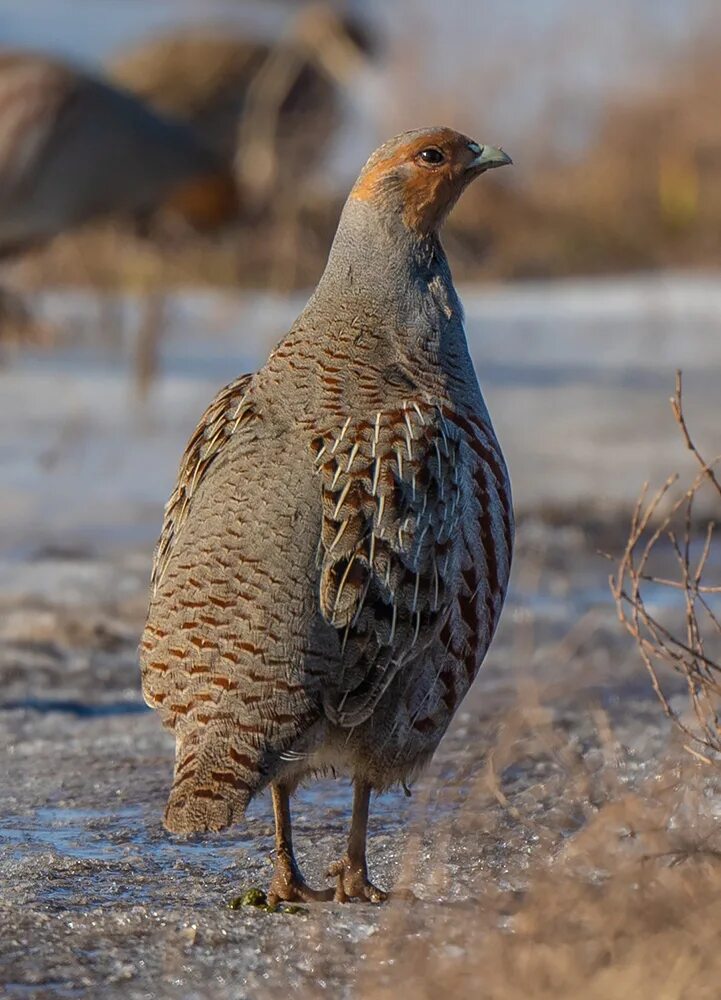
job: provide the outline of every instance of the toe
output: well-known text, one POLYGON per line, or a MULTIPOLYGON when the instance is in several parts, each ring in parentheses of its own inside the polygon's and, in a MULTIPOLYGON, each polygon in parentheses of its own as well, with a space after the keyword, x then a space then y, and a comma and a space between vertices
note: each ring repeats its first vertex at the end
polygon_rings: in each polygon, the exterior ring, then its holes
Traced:
POLYGON ((329 867, 326 876, 328 878, 336 878, 342 876, 346 868, 346 863, 342 860, 331 863, 329 867))
POLYGON ((281 902, 295 903, 300 902, 326 902, 334 899, 334 889, 314 890, 302 880, 298 879, 290 880, 284 877, 273 880, 268 895, 268 900, 271 905, 277 905, 281 902))
POLYGON ((380 903, 385 902, 388 898, 388 893, 380 889, 368 881, 365 885, 365 893, 367 901, 374 903, 380 903))
POLYGON ((304 902, 325 902, 333 900, 334 896, 334 890, 330 889, 316 890, 311 888, 304 883, 297 888, 298 895, 297 900, 304 902))
POLYGON ((347 902, 353 899, 357 899, 373 903, 381 903, 388 899, 388 894, 371 883, 368 879, 365 865, 351 863, 347 857, 330 865, 327 875, 328 878, 335 878, 337 882, 333 898, 337 902, 347 902))

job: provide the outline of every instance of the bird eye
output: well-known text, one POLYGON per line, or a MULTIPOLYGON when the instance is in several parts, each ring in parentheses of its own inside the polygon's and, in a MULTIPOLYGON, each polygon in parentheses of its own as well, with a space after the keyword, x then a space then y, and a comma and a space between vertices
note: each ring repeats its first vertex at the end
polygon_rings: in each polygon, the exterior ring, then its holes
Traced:
POLYGON ((439 148, 430 147, 422 150, 418 155, 420 160, 427 165, 436 166, 445 161, 445 157, 439 148))

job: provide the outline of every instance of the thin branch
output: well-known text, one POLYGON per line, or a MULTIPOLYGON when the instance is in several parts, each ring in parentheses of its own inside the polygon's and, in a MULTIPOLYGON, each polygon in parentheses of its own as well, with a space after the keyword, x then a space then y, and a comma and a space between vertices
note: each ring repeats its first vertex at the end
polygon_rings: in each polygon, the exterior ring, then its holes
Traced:
POLYGON ((649 486, 645 484, 633 511, 627 543, 616 573, 609 579, 620 621, 634 639, 664 713, 686 737, 684 748, 704 763, 711 763, 721 752, 721 662, 714 651, 721 646, 721 617, 712 605, 713 595, 721 594, 721 584, 705 578, 713 562, 714 522, 707 523, 700 555, 694 565, 694 505, 699 490, 709 481, 721 497, 721 485, 715 471, 718 459, 707 463, 696 446, 684 416, 682 375, 678 371, 671 406, 685 443, 696 459, 700 468, 690 485, 678 495, 672 496, 679 477, 674 474, 649 498, 649 486), (683 612, 684 632, 680 637, 671 626, 661 621, 661 612, 651 612, 647 596, 657 595, 659 588, 683 595, 683 603, 677 610, 683 612), (659 671, 662 665, 668 666, 685 678, 690 716, 682 718, 672 707, 660 681, 659 671), (662 543, 670 549, 678 568, 677 578, 651 572, 650 563, 662 543))

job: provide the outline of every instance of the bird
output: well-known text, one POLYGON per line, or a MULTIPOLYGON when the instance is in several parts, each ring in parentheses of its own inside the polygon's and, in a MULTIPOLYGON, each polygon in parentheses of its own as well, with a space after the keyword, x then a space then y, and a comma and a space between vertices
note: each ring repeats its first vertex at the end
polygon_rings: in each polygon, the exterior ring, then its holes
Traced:
POLYGON ((148 615, 139 647, 144 698, 176 736, 175 768, 164 819, 165 829, 179 836, 224 829, 242 818, 251 799, 270 785, 275 821, 275 862, 267 902, 385 900, 389 894, 370 880, 366 852, 370 794, 412 782, 426 767, 481 665, 499 620, 510 574, 514 521, 508 470, 469 356, 462 312, 438 229, 466 186, 482 173, 513 162, 501 148, 483 145, 446 126, 407 131, 382 145, 365 164, 343 208, 325 269, 305 308, 260 370, 236 378, 216 395, 188 442, 154 553, 148 615), (349 775, 354 785, 347 853, 328 868, 329 887, 308 886, 294 855, 290 799, 298 784, 321 774, 349 775))
POLYGON ((99 77, 48 56, 31 52, 2 49, 0 53, 0 255, 12 254, 96 217, 118 212, 141 212, 168 200, 187 206, 190 215, 214 212, 219 201, 231 194, 218 163, 183 122, 155 113, 139 98, 99 77), (204 183, 208 188, 206 205, 199 193, 204 183))
POLYGON ((89 220, 115 213, 142 213, 164 203, 195 225, 210 225, 225 217, 236 195, 232 176, 198 140, 186 124, 155 112, 133 94, 79 68, 42 54, 0 48, 0 258, 11 258, 89 220))

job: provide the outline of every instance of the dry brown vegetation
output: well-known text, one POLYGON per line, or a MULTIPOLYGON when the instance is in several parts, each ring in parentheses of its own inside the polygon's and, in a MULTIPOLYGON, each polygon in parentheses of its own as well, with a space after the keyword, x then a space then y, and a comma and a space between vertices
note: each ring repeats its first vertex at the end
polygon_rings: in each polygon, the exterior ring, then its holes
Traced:
POLYGON ((681 376, 678 372, 675 393, 671 401, 673 412, 687 448, 694 454, 699 470, 694 479, 674 496, 679 476, 673 474, 651 498, 645 486, 634 513, 628 543, 612 586, 621 621, 635 640, 664 711, 682 732, 688 750, 708 763, 721 752, 721 578, 717 557, 718 542, 714 535, 714 523, 709 520, 699 543, 693 507, 701 490, 710 489, 721 504, 721 483, 716 470, 720 458, 705 460, 694 442, 684 417, 681 376), (691 710, 689 719, 675 710, 665 692, 660 670, 669 667, 684 678, 691 710), (676 594, 684 604, 683 627, 674 629, 657 607, 658 600, 647 594, 652 587, 676 594), (676 574, 671 578, 660 575, 654 568, 655 549, 664 538, 668 540, 676 558, 676 574))
POLYGON ((689 44, 667 65, 663 83, 652 90, 640 87, 608 102, 595 136, 582 155, 564 160, 550 149, 535 155, 542 164, 529 175, 521 166, 511 175, 471 189, 451 225, 452 233, 483 233, 481 245, 468 244, 475 253, 460 261, 467 277, 474 277, 474 267, 498 277, 555 277, 654 269, 664 267, 712 267, 721 264, 721 65, 718 60, 719 26, 710 23, 706 37, 689 44), (486 261, 478 254, 486 243, 493 247, 486 261), (491 193, 485 189, 497 184, 509 185, 491 193))
POLYGON ((532 860, 525 889, 515 895, 492 890, 464 907, 440 907, 432 932, 399 949, 396 934, 407 938, 414 917, 399 910, 388 916, 388 940, 380 949, 384 968, 367 975, 362 996, 383 998, 401 995, 500 998, 576 998, 582 995, 597 1000, 664 997, 668 1000, 716 997, 721 966, 717 944, 721 904, 721 863, 717 840, 680 841, 665 831, 674 821, 674 805, 631 795, 603 808, 582 835, 575 836, 548 864, 532 860))
POLYGON ((662 805, 631 796, 602 810, 583 835, 575 837, 549 864, 533 862, 525 889, 514 897, 497 891, 459 909, 441 907, 432 933, 400 951, 394 945, 394 930, 409 932, 414 917, 398 912, 388 917, 389 942, 381 948, 387 971, 381 974, 384 985, 371 985, 378 975, 368 976, 363 996, 396 997, 401 989, 422 997, 439 996, 499 998, 592 998, 715 997, 721 964, 716 947, 720 914, 721 865, 717 845, 704 842, 679 844, 663 832, 674 816, 662 805), (442 948, 434 948, 433 933, 444 943, 442 948))

